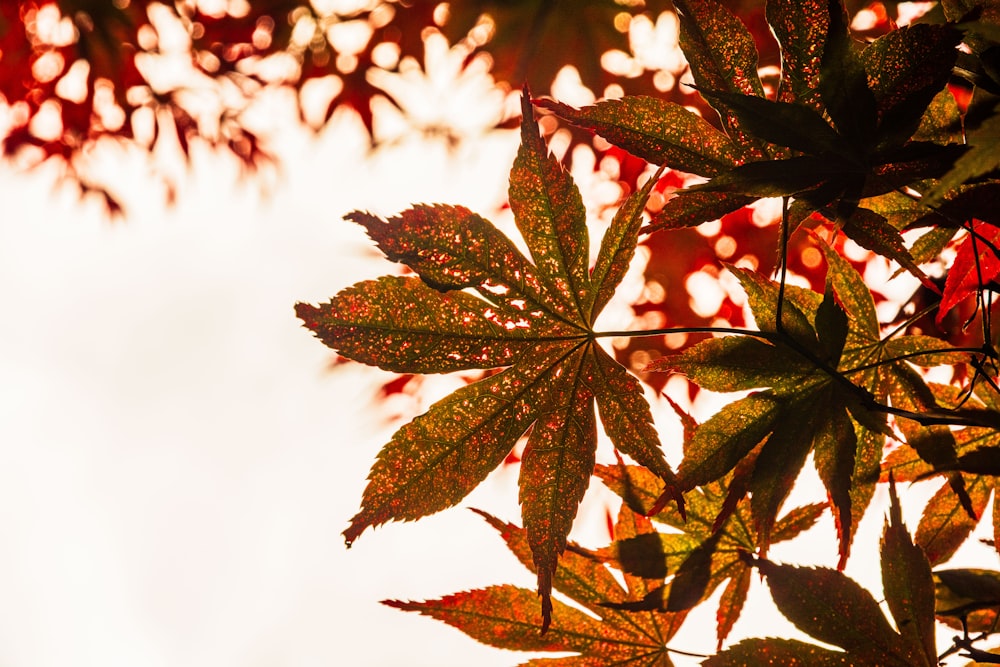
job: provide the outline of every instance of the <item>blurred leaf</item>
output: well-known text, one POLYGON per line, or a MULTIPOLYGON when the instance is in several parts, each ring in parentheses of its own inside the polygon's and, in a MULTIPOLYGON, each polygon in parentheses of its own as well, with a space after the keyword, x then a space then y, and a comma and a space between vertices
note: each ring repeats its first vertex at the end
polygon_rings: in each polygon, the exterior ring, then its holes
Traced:
MULTIPOLYGON (((494 77, 515 87, 526 85, 535 90, 548 90, 560 69, 567 65, 576 68, 584 85, 599 95, 612 83, 625 82, 601 68, 601 56, 608 51, 629 51, 628 30, 619 28, 618 15, 638 15, 646 5, 654 16, 668 5, 660 0, 639 3, 610 0, 469 0, 449 4, 449 18, 442 28, 452 43, 460 41, 476 26, 484 13, 492 18, 492 37, 484 47, 491 55, 494 77)), ((417 4, 436 6, 436 0, 417 0, 417 4)))

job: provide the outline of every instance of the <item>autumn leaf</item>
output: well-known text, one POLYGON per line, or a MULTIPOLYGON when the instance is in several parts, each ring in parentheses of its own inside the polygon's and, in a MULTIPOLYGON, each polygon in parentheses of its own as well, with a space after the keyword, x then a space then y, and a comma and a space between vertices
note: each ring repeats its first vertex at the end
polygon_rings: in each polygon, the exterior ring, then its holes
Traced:
POLYGON ((494 226, 464 208, 422 205, 386 221, 362 212, 347 217, 364 226, 386 255, 415 271, 418 277, 386 277, 349 287, 323 306, 297 305, 298 315, 323 342, 348 357, 393 371, 429 373, 506 366, 502 371, 456 391, 398 430, 381 452, 370 473, 361 508, 344 534, 350 544, 367 528, 393 520, 412 520, 456 504, 503 461, 521 435, 529 433, 519 480, 522 514, 542 597, 543 629, 550 623, 552 577, 594 465, 597 433, 595 406, 615 447, 672 485, 673 475, 663 456, 651 415, 637 381, 599 346, 590 326, 611 297, 634 253, 644 203, 655 178, 626 201, 611 223, 591 272, 585 208, 571 177, 545 149, 526 92, 523 99, 522 143, 510 175, 510 201, 516 223, 533 257, 531 262, 494 226))
POLYGON ((761 664, 806 665, 871 665, 909 667, 937 665, 934 635, 934 588, 929 565, 921 550, 914 545, 902 522, 900 509, 894 486, 890 485, 891 504, 881 543, 883 594, 897 630, 893 628, 870 593, 838 570, 778 564, 761 558, 754 561, 766 579, 776 606, 797 628, 824 643, 838 647, 838 651, 803 642, 768 638, 749 638, 705 661, 706 667, 730 667, 761 664))
MULTIPOLYGON (((480 642, 500 648, 518 651, 573 652, 571 657, 533 659, 523 665, 552 666, 630 664, 664 667, 672 665, 667 644, 680 627, 688 612, 667 613, 616 608, 614 604, 642 598, 657 582, 623 572, 624 587, 601 562, 585 555, 585 550, 571 543, 570 548, 563 556, 553 581, 554 588, 585 609, 589 614, 558 600, 554 600, 554 618, 547 632, 540 635, 536 624, 537 596, 535 592, 508 584, 459 593, 424 602, 384 601, 388 606, 425 615, 452 625, 480 642)), ((501 535, 511 551, 525 567, 535 573, 536 569, 526 530, 479 512, 501 535)), ((621 540, 656 534, 648 519, 623 506, 614 527, 615 538, 621 540)))
MULTIPOLYGON (((899 447, 890 452, 882 466, 884 480, 891 473, 898 481, 917 481, 936 476, 944 478, 923 509, 915 537, 916 541, 923 549, 932 565, 936 566, 948 560, 969 537, 1000 487, 1000 476, 996 470, 982 472, 964 469, 982 457, 995 463, 1000 442, 997 429, 973 426, 953 431, 943 426, 930 429, 917 429, 911 423, 907 437, 911 445, 899 447), (927 450, 934 451, 935 446, 944 449, 936 460, 928 461, 927 450), (939 445, 934 439, 944 439, 944 446, 939 445)), ((975 388, 974 396, 963 402, 973 408, 1000 410, 1000 402, 995 391, 987 382, 975 388)), ((963 400, 955 388, 932 385, 940 403, 950 405, 963 400)), ((992 519, 994 535, 1000 537, 1000 514, 995 501, 992 519)))
POLYGON ((970 232, 959 246, 951 269, 948 273, 936 320, 939 325, 943 318, 960 302, 971 295, 979 292, 1000 273, 1000 252, 997 247, 1000 242, 1000 227, 974 219, 970 225, 970 232))
MULTIPOLYGON (((623 609, 679 611, 692 608, 709 597, 725 583, 716 616, 718 643, 720 647, 742 612, 750 582, 752 568, 740 554, 757 552, 759 545, 747 497, 736 489, 741 486, 740 473, 722 480, 704 485, 686 494, 686 516, 682 517, 674 506, 665 506, 658 510, 661 483, 648 470, 635 466, 612 466, 598 465, 595 474, 634 511, 650 515, 652 520, 665 526, 668 530, 615 539, 614 543, 594 554, 604 561, 632 575, 669 580, 650 590, 641 600, 610 605, 623 609)), ((793 508, 777 521, 772 534, 772 542, 789 540, 810 528, 828 506, 823 503, 793 508)))
MULTIPOLYGON (((679 482, 685 491, 722 478, 760 444, 761 448, 747 479, 753 524, 761 551, 766 553, 777 514, 809 453, 814 451, 817 469, 831 497, 841 535, 842 563, 848 552, 854 524, 869 500, 864 494, 852 493, 858 480, 869 476, 874 484, 881 447, 884 416, 871 411, 868 391, 837 379, 836 370, 852 358, 845 353, 858 337, 877 334, 877 324, 855 314, 867 301, 874 320, 874 309, 870 295, 858 276, 850 285, 830 271, 826 295, 786 286, 780 333, 777 324, 778 285, 756 274, 742 269, 730 268, 745 288, 761 337, 735 336, 706 340, 680 354, 664 357, 650 364, 650 370, 680 372, 700 386, 715 391, 729 392, 768 387, 729 404, 695 430, 678 471, 679 482)), ((826 254, 844 263, 843 269, 854 271, 830 249, 826 254)))
POLYGON ((738 149, 729 137, 695 113, 679 104, 652 97, 631 96, 616 100, 605 100, 580 110, 552 100, 539 100, 536 104, 575 125, 592 131, 613 144, 653 164, 668 165, 674 169, 699 175, 712 176, 735 165, 739 157, 738 149))

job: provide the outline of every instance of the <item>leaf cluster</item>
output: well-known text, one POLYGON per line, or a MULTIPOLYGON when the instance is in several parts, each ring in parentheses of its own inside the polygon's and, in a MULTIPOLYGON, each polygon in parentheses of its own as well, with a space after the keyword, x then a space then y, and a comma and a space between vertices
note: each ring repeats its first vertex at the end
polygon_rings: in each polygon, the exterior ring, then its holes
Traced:
MULTIPOLYGON (((714 0, 676 0, 682 41, 697 91, 718 115, 709 120, 670 100, 634 95, 578 109, 547 99, 533 104, 660 168, 655 177, 625 199, 591 261, 585 207, 572 179, 544 145, 526 89, 522 102, 521 145, 510 176, 509 202, 530 259, 485 219, 459 206, 418 206, 385 220, 361 211, 351 214, 390 259, 406 265, 414 274, 359 283, 319 306, 298 304, 297 314, 322 341, 348 358, 406 374, 497 369, 442 400, 399 430, 380 453, 346 539, 390 520, 412 520, 458 503, 526 437, 519 482, 523 530, 487 516, 539 582, 541 634, 529 634, 534 603, 529 592, 499 586, 423 603, 389 603, 446 621, 485 642, 506 648, 574 651, 578 656, 549 664, 671 664, 667 644, 688 610, 722 587, 716 633, 720 649, 741 613, 754 567, 766 578, 776 605, 801 631, 834 648, 780 639, 747 639, 720 652, 704 664, 933 665, 939 661, 934 640, 935 590, 930 568, 943 563, 964 543, 994 494, 1000 467, 1000 399, 992 294, 1000 268, 995 201, 1000 185, 994 157, 996 18, 986 5, 943 3, 943 14, 861 43, 850 31, 850 15, 838 0, 770 0, 765 15, 781 51, 781 74, 771 95, 760 77, 754 36, 735 14, 714 0), (769 196, 782 198, 782 213, 775 276, 734 264, 722 267, 739 283, 753 328, 680 326, 637 332, 596 332, 593 324, 621 280, 643 233, 669 235, 720 218, 769 196), (738 396, 701 424, 677 409, 685 429, 683 457, 674 471, 665 459, 641 385, 598 342, 603 336, 660 336, 673 332, 712 336, 651 362, 644 372, 682 374, 693 388, 738 396), (870 594, 840 572, 880 480, 890 484, 891 505, 881 544, 883 587, 891 623, 870 594), (623 499, 614 542, 592 551, 567 542, 568 532, 593 474, 623 499), (799 535, 829 508, 839 535, 839 570, 784 565, 767 560, 770 545, 799 535), (916 277, 921 287, 894 319, 878 308, 879 290, 843 253, 845 237, 916 277), (904 527, 894 481, 916 482, 934 476, 945 480, 924 510, 914 539, 904 527), (814 248, 826 269, 820 289, 797 287, 789 282, 787 252, 793 235, 814 248), (917 330, 935 306, 937 323, 970 303, 976 344, 957 346, 917 330), (787 509, 790 490, 811 459, 829 501, 787 509), (647 219, 644 209, 651 192, 675 170, 708 180, 680 191, 647 219), (598 421, 617 451, 639 465, 600 466, 595 461, 598 421), (593 618, 553 601, 553 588, 570 596, 604 621, 600 638, 593 618), (960 105, 952 88, 973 86, 968 105, 960 105), (930 383, 924 370, 933 366, 952 381, 930 383), (610 584, 603 566, 621 571, 626 585, 610 584), (929 276, 933 262, 951 271, 938 280, 929 276), (930 309, 917 296, 937 293, 930 309)), ((966 626, 996 601, 944 606, 957 577, 938 575, 938 615, 966 626)), ((976 651, 967 633, 952 650, 976 651)), ((1000 524, 994 497, 994 533, 1000 524)))

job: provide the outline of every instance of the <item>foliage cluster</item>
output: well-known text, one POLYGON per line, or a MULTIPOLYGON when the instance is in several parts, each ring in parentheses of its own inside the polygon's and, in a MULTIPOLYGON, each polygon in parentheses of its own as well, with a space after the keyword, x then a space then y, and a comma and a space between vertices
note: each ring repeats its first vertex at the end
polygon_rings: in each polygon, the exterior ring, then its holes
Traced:
MULTIPOLYGON (((618 3, 596 0, 537 3, 470 0, 443 6, 436 0, 253 0, 125 0, 95 3, 78 0, 34 0, 0 5, 0 92, 11 109, 10 128, 2 142, 2 155, 33 164, 55 160, 83 192, 100 194, 113 212, 121 212, 118 200, 86 170, 86 155, 100 140, 114 140, 153 150, 160 141, 177 141, 186 157, 193 141, 201 141, 236 156, 251 170, 274 157, 265 135, 247 114, 256 100, 269 90, 290 89, 296 93, 302 121, 319 128, 341 107, 353 109, 372 134, 374 103, 401 106, 390 85, 372 72, 400 74, 421 66, 428 31, 440 33, 472 62, 488 60, 493 75, 499 82, 528 82, 538 90, 548 86, 564 63, 576 64, 584 84, 601 91, 611 84, 635 94, 656 92, 653 72, 636 63, 627 75, 613 75, 599 65, 602 53, 611 50, 624 54, 629 51, 628 18, 644 11, 645 2, 618 3), (558 58, 537 58, 536 45, 543 43, 558 58), (489 56, 482 48, 490 40, 489 56)), ((648 6, 655 14, 668 6, 666 0, 653 0, 648 6)), ((421 127, 426 132, 447 132, 449 128, 421 127)))
POLYGON ((510 175, 509 202, 528 257, 490 222, 461 206, 419 205, 386 220, 362 211, 349 215, 406 274, 356 284, 324 304, 296 306, 307 327, 341 356, 405 375, 475 370, 483 375, 400 428, 378 456, 346 539, 391 520, 413 520, 456 504, 521 447, 519 490, 523 528, 484 514, 518 559, 537 576, 537 591, 501 585, 424 602, 386 601, 391 606, 430 615, 498 648, 575 653, 527 664, 672 664, 670 643, 689 613, 721 587, 716 628, 718 651, 704 665, 932 665, 958 650, 984 663, 1000 661, 974 644, 997 625, 1000 573, 943 568, 992 506, 993 551, 1000 536, 1000 395, 994 297, 1000 266, 1000 9, 994 0, 942 0, 913 24, 895 26, 897 4, 826 0, 717 1, 525 0, 314 2, 283 0, 249 2, 56 1, 0 4, 0 89, 11 109, 3 155, 63 160, 70 177, 116 201, 75 167, 91 145, 109 138, 154 148, 164 136, 176 135, 185 153, 196 138, 233 152, 252 167, 269 153, 244 113, 257 95, 278 86, 296 90, 304 119, 311 86, 327 85, 319 125, 341 105, 353 106, 371 132, 373 99, 393 97, 371 72, 401 72, 421 59, 428 31, 441 33, 473 62, 485 55, 497 81, 526 85, 521 100, 520 147, 510 175), (835 519, 841 569, 879 482, 889 484, 891 503, 880 546, 884 604, 836 569, 779 564, 768 559, 769 546, 797 537, 829 510, 835 519), (575 140, 617 160, 624 196, 592 260, 585 203, 564 164, 549 153, 535 113, 566 123, 575 140), (686 378, 691 396, 703 389, 740 396, 700 424, 674 404, 685 433, 681 461, 668 465, 643 387, 659 392, 671 374, 686 378), (764 637, 726 645, 756 571, 767 580, 776 607, 818 644, 764 637), (691 86, 631 55, 629 26, 664 9, 677 24, 691 86), (641 245, 650 252, 645 278, 663 294, 633 305, 637 316, 658 326, 630 332, 594 328, 641 245), (611 544, 595 551, 568 541, 569 530, 592 476, 622 498, 611 544), (727 294, 711 316, 694 310, 685 279, 698 272, 735 279, 744 301, 727 294), (606 98, 582 109, 540 96, 564 64, 574 66, 583 83, 606 98), (939 479, 912 538, 903 525, 895 483, 939 479), (787 508, 790 489, 810 459, 825 489, 826 502, 787 508), (867 271, 875 265, 895 267, 918 287, 892 313, 884 285, 867 271), (614 466, 595 461, 598 422, 622 458, 614 466), (157 67, 178 54, 188 70, 183 83, 158 80, 157 67), (934 617, 965 630, 949 649, 935 645, 934 617), (780 201, 780 219, 767 226, 753 223, 763 200, 780 201), (612 74, 602 58, 610 51, 630 66, 612 74), (194 101, 207 93, 218 98, 207 113, 194 101), (626 340, 612 355, 602 342, 626 340), (876 259, 857 260, 857 245, 876 259))
MULTIPOLYGON (((522 101, 521 146, 510 174, 509 203, 530 259, 485 219, 459 206, 417 206, 387 220, 362 212, 351 214, 388 257, 412 273, 356 284, 320 306, 298 304, 298 316, 323 342, 348 358, 404 374, 493 369, 399 429, 374 463, 359 511, 344 534, 350 543, 369 527, 395 520, 412 520, 457 504, 526 437, 519 478, 523 529, 486 516, 538 580, 540 622, 531 592, 500 586, 424 602, 387 602, 452 624, 480 640, 503 648, 574 651, 578 657, 533 661, 528 664, 670 664, 668 643, 689 610, 725 584, 717 613, 719 649, 741 612, 754 568, 767 579, 776 606, 804 632, 839 650, 784 639, 747 639, 706 660, 707 665, 785 664, 932 665, 939 661, 934 636, 935 589, 930 568, 944 563, 969 536, 995 489, 1000 463, 996 336, 992 284, 1000 269, 997 246, 998 126, 997 19, 994 6, 948 0, 922 20, 862 42, 851 33, 849 14, 839 0, 770 0, 765 15, 780 49, 782 69, 770 95, 763 82, 753 35, 738 17, 714 0, 675 0, 683 47, 697 92, 717 114, 717 123, 660 96, 626 96, 579 109, 548 99, 533 104, 661 169, 621 203, 591 263, 585 207, 571 176, 546 149, 526 87, 522 101), (732 215, 763 198, 781 198, 775 273, 720 263, 741 285, 754 326, 672 326, 629 332, 595 332, 594 323, 624 274, 642 235, 666 236, 732 215), (647 364, 643 373, 681 373, 696 388, 743 394, 701 424, 677 410, 685 425, 684 454, 675 471, 666 463, 641 385, 599 345, 600 338, 661 336, 696 332, 705 338, 647 364), (870 594, 836 570, 776 564, 767 559, 768 547, 810 527, 829 508, 836 522, 841 568, 879 481, 889 481, 893 504, 882 540, 883 586, 891 623, 870 594), (566 542, 579 503, 594 474, 624 500, 611 546, 596 552, 566 542), (895 318, 880 317, 875 302, 884 300, 842 252, 848 240, 915 276, 919 289, 895 318), (894 481, 911 481, 939 476, 943 485, 924 509, 914 542, 902 523, 894 481), (816 289, 789 284, 787 262, 792 239, 816 249, 826 269, 816 289), (829 502, 787 509, 788 494, 811 456, 829 502), (679 190, 647 218, 649 195, 672 171, 701 176, 704 181, 679 190), (633 464, 595 465, 598 415, 607 437, 633 464), (939 325, 957 311, 962 316, 963 344, 922 333, 928 319, 939 325), (553 600, 555 587, 601 618, 602 622, 553 600), (625 586, 609 575, 607 565, 623 573, 625 586), (921 369, 942 366, 932 383, 921 369)), ((938 614, 989 632, 997 615, 992 572, 938 571, 938 614), (962 577, 978 582, 957 593, 962 577)), ((986 660, 966 631, 953 648, 986 660)), ((994 502, 994 535, 1000 530, 1000 511, 994 502)))

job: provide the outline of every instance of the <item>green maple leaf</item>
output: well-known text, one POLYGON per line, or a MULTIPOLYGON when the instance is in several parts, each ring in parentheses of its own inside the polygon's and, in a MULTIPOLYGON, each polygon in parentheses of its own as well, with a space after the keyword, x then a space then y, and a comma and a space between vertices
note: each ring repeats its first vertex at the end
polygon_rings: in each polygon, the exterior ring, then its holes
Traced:
MULTIPOLYGON (((454 626, 480 642, 509 650, 574 652, 571 657, 534 659, 521 664, 554 667, 621 664, 667 667, 672 665, 666 644, 680 628, 688 612, 667 613, 616 608, 630 600, 640 599, 662 582, 622 572, 623 586, 601 562, 588 556, 582 548, 572 545, 561 561, 553 581, 555 589, 589 612, 585 613, 558 600, 554 600, 555 612, 552 624, 544 635, 540 635, 534 621, 538 600, 535 592, 508 584, 459 593, 425 602, 385 601, 389 606, 426 615, 454 626)), ((523 565, 532 571, 536 570, 526 530, 480 512, 489 523, 500 532, 508 547, 523 565)), ((615 539, 624 540, 656 534, 648 519, 623 506, 614 527, 615 539)))
POLYGON ((905 360, 928 360, 931 364, 957 361, 948 355, 933 356, 948 349, 944 342, 926 336, 882 339, 872 296, 860 275, 838 254, 823 243, 828 266, 826 294, 785 286, 781 333, 776 325, 778 285, 754 273, 731 268, 743 285, 762 339, 734 336, 703 341, 683 353, 658 359, 647 370, 680 371, 700 386, 715 391, 732 392, 767 387, 730 404, 694 430, 677 473, 681 489, 688 490, 721 478, 758 446, 762 447, 746 477, 753 523, 764 552, 779 509, 810 452, 814 453, 816 468, 831 498, 840 536, 841 563, 846 561, 855 526, 868 506, 877 478, 885 436, 886 401, 891 396, 901 410, 915 410, 931 417, 946 412, 932 401, 920 402, 928 390, 918 374, 905 360))
POLYGON ((299 303, 296 313, 323 342, 347 357, 393 371, 429 373, 506 366, 502 371, 452 393, 396 432, 374 463, 359 511, 344 534, 349 544, 367 528, 393 520, 412 520, 457 504, 503 461, 520 437, 530 431, 521 464, 519 500, 542 596, 543 627, 550 622, 550 582, 593 468, 597 437, 594 404, 615 447, 671 484, 673 475, 661 451, 649 408, 635 379, 598 345, 591 325, 613 294, 634 253, 644 203, 655 179, 625 201, 604 237, 593 269, 589 269, 588 243, 584 204, 569 174, 546 152, 526 92, 523 99, 522 143, 510 175, 509 199, 517 225, 532 255, 532 263, 495 227, 466 208, 421 205, 387 221, 361 212, 347 217, 364 226, 389 258, 407 264, 419 277, 385 277, 350 287, 319 307, 299 303))
MULTIPOLYGON (((687 494, 684 517, 672 506, 656 510, 661 494, 657 478, 648 471, 636 466, 599 466, 595 472, 606 485, 622 497, 626 506, 668 527, 668 531, 617 538, 614 543, 596 553, 598 557, 626 573, 659 580, 669 576, 669 581, 652 588, 640 600, 612 605, 625 609, 679 612, 693 607, 705 600, 721 585, 725 583, 717 614, 717 639, 720 647, 742 612, 752 575, 752 566, 740 555, 757 551, 758 540, 747 500, 736 488, 741 482, 739 474, 703 486, 687 494)), ((772 532, 772 542, 779 542, 792 539, 812 526, 828 506, 824 503, 794 508, 778 520, 772 532)))
POLYGON ((894 486, 890 485, 891 505, 882 538, 880 550, 884 599, 898 631, 890 624, 872 595, 848 577, 833 569, 801 567, 778 564, 760 558, 755 562, 766 579, 776 606, 798 628, 816 639, 842 649, 837 651, 800 641, 771 638, 755 638, 744 640, 704 662, 705 667, 751 667, 776 664, 809 666, 860 665, 911 667, 937 665, 934 632, 934 586, 929 564, 920 548, 914 545, 902 521, 900 508, 894 486))

